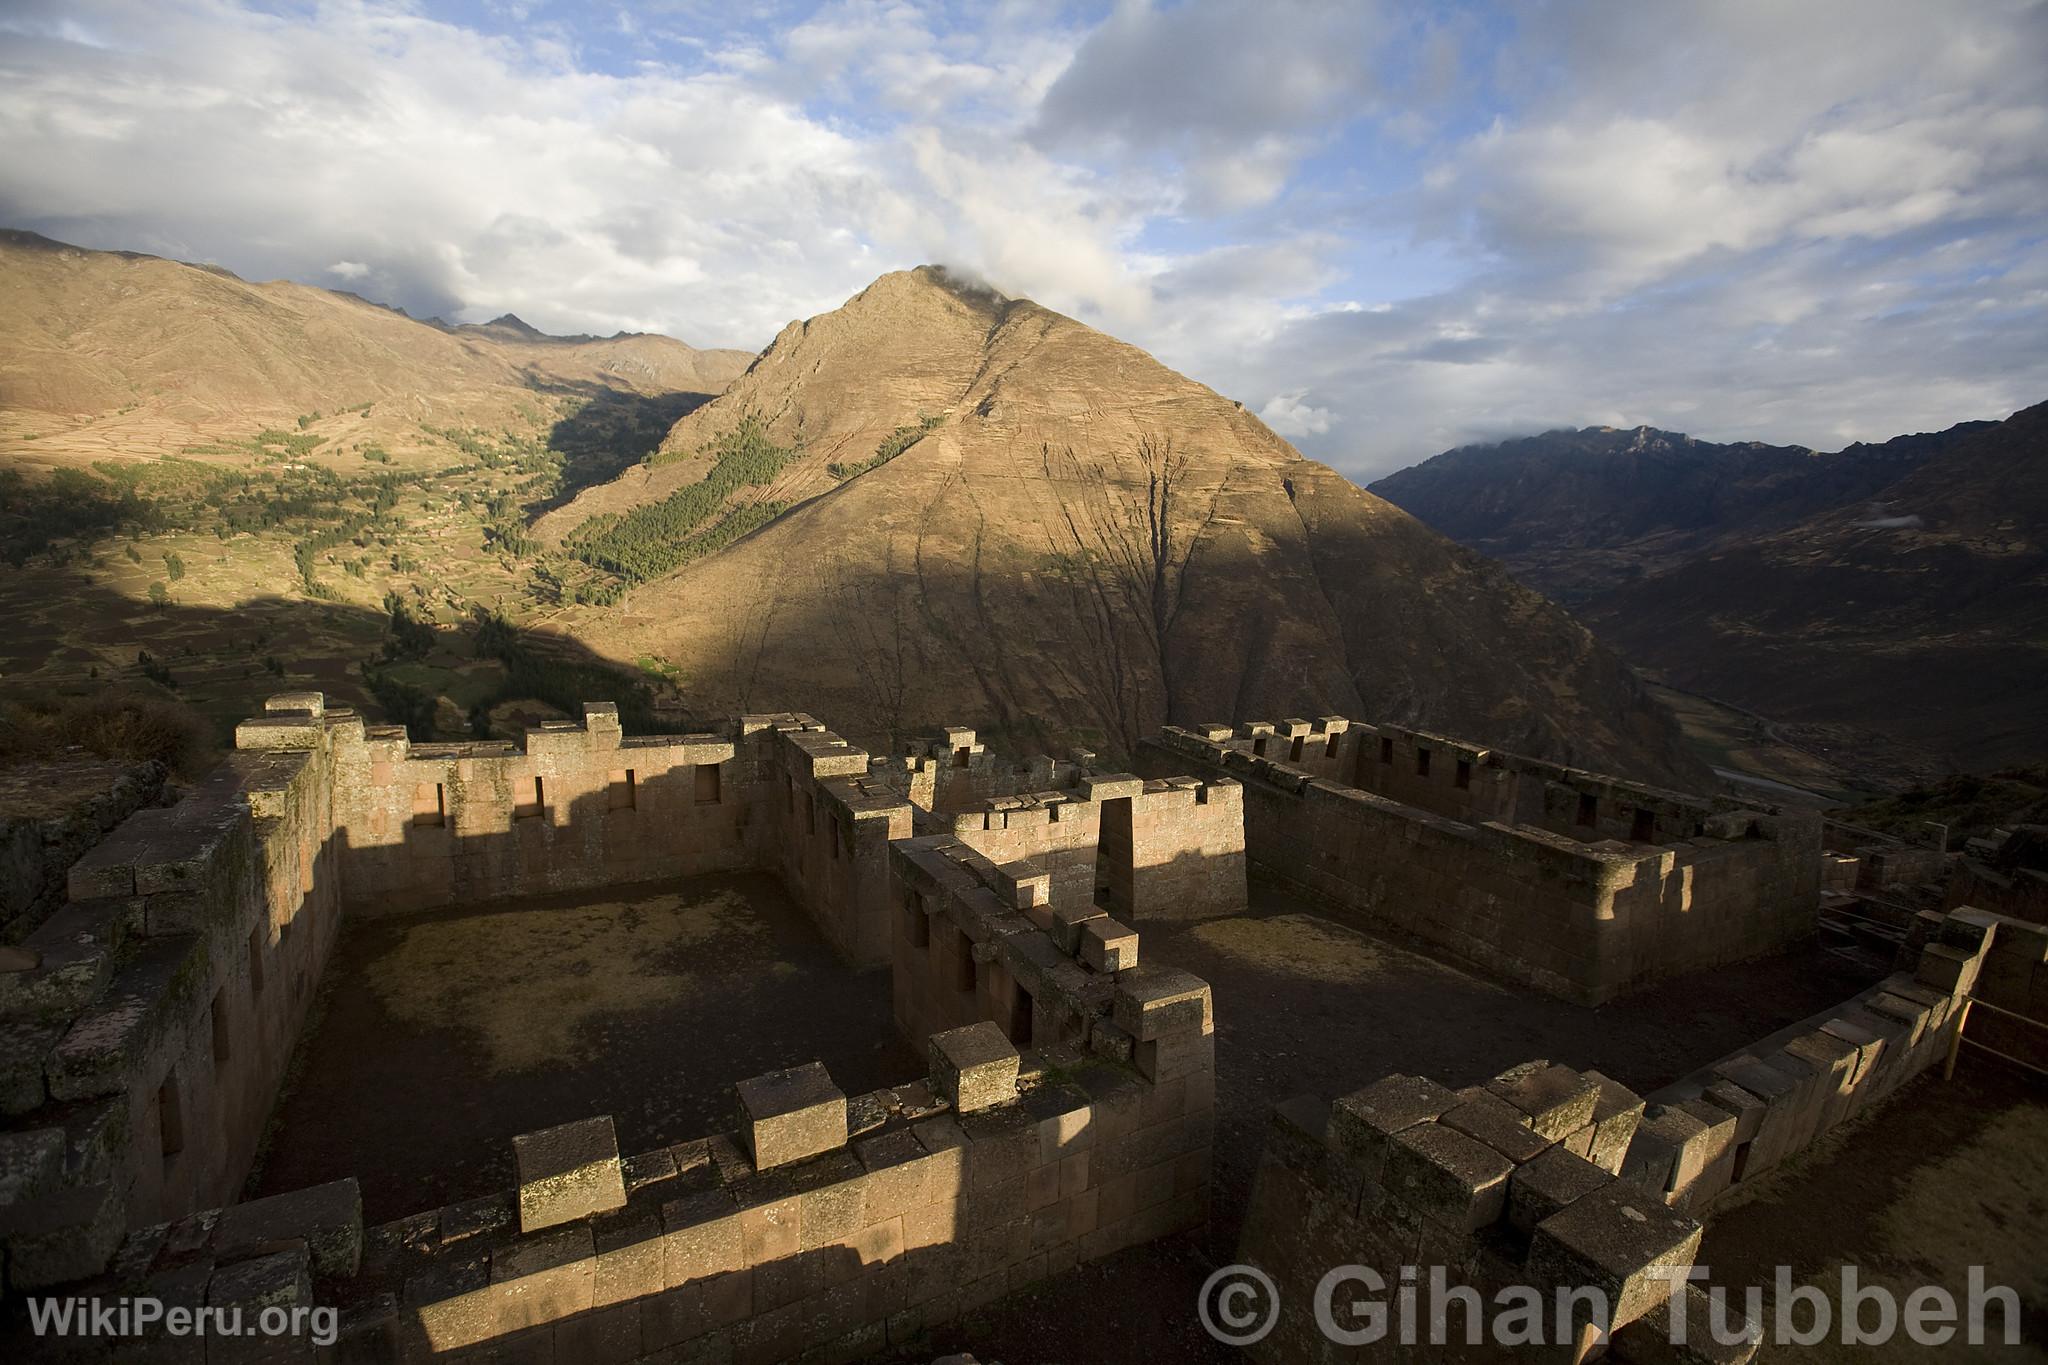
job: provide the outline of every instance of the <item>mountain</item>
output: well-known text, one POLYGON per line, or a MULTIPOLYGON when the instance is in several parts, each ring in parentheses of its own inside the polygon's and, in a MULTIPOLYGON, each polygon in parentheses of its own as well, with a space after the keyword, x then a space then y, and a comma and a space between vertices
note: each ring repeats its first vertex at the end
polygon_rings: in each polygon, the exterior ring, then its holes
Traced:
POLYGON ((698 350, 665 336, 549 339, 509 316, 478 328, 442 328, 352 295, 288 282, 249 283, 224 270, 134 253, 85 250, 25 232, 0 231, 0 355, 0 433, 36 435, 37 448, 11 452, 29 463, 63 463, 65 458, 175 453, 187 445, 291 422, 301 415, 382 403, 417 422, 502 424, 532 404, 532 394, 715 393, 745 368, 753 356, 734 350, 698 350))
POLYGON ((1601 635, 1672 682, 1795 724, 1849 726, 1850 742, 1898 752, 1924 773, 1986 771, 2048 757, 2048 403, 1995 423, 1977 423, 1941 434, 1933 456, 1895 482, 1778 530, 1722 544, 1664 573, 1588 601, 1581 612, 1601 635))
POLYGON ((1667 569, 1728 540, 1777 530, 1840 504, 1869 498, 1986 423, 1970 423, 1939 434, 1902 437, 1878 446, 1857 444, 1835 454, 1755 442, 1719 444, 1649 427, 1560 430, 1494 444, 1459 447, 1373 483, 1371 489, 1450 537, 1506 563, 1524 581, 1569 604, 1667 569))
POLYGON ((682 418, 655 457, 540 519, 536 536, 639 581, 616 607, 567 609, 551 622, 598 652, 666 673, 705 712, 803 707, 877 744, 938 722, 979 723, 1014 748, 1082 744, 1119 755, 1160 723, 1339 714, 1397 720, 1679 785, 1708 781, 1668 713, 1649 699, 1632 672, 1576 622, 1491 563, 1297 452, 1241 406, 1164 367, 1141 351, 1051 311, 926 268, 886 275, 837 311, 789 325, 723 396, 682 418))
POLYGON ((1981 421, 1828 454, 1756 443, 1718 445, 1650 428, 1567 431, 1448 452, 1371 486, 1447 534, 1501 559, 1523 580, 1568 603, 1606 641, 1671 684, 1757 713, 1854 771, 1924 777, 2040 761, 2048 747, 2048 569, 2041 529, 2048 524, 2048 466, 2041 451, 2047 404, 1997 422, 1981 421))

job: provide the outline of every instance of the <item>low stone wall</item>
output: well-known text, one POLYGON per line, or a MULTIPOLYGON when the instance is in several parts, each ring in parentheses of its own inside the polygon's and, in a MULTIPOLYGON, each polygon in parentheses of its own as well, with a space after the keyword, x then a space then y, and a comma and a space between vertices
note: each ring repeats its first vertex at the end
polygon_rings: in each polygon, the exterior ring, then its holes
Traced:
POLYGON ((98 841, 137 810, 160 803, 165 795, 167 771, 161 762, 120 762, 81 758, 21 763, 0 769, 0 945, 19 943, 65 902, 67 870, 98 841))
POLYGON ((338 924, 329 782, 333 733, 354 716, 293 709, 285 697, 214 775, 176 804, 135 814, 69 870, 70 902, 24 942, 30 963, 0 974, 0 1101, 9 1117, 0 1144, 0 1218, 10 1283, 25 1288, 97 1270, 123 1230, 233 1198, 242 1186, 338 924))
MULTIPOLYGON (((2047 930, 1971 908, 1942 916, 1913 973, 1896 973, 1835 1008, 1788 1027, 1653 1094, 1622 1171, 1625 1178, 1674 1206, 1699 1213, 1732 1188, 1771 1170, 1891 1095, 1908 1081, 1945 1060, 1970 995, 2039 1020, 2048 1020, 2047 930)), ((1966 1033, 1999 1048, 2041 1048, 2039 1031, 2005 1025, 1992 1011, 1979 1011, 1966 1033)))
MULTIPOLYGON (((1247 747, 1259 743, 1216 726, 1197 732, 1172 727, 1141 746, 1141 767, 1225 774, 1242 783, 1246 851, 1254 869, 1333 909, 1390 922, 1481 966, 1583 1003, 1596 1004, 1656 977, 1765 953, 1813 932, 1819 905, 1818 819, 1717 804, 1692 833, 1659 843, 1602 838, 1588 842, 1532 823, 1465 822, 1323 777, 1247 747)), ((1377 761, 1378 734, 1353 725, 1338 732, 1339 757, 1318 762, 1342 764, 1345 744, 1377 761)), ((1648 825, 1659 835, 1676 816, 1651 809, 1648 825)), ((1327 756, 1328 742, 1308 733, 1303 753, 1327 756)), ((1629 788, 1646 802, 1649 789, 1629 788)))
MULTIPOLYGON (((572 1361, 851 1359, 887 1348, 914 1348, 932 1328, 1070 1266, 1201 1223, 1206 1216, 1210 1093, 1181 1081, 1159 1084, 1100 1056, 1022 1057, 989 1025, 932 1038, 929 1079, 849 1099, 816 1064, 743 1083, 737 1088, 739 1131, 620 1159, 609 1118, 591 1119, 513 1140, 520 1188, 363 1230, 353 1181, 205 1213, 131 1235, 106 1278, 71 1292, 159 1296, 173 1302, 336 1309, 332 1358, 391 1361, 502 1358, 572 1361)), ((167 1359, 211 1359, 226 1343, 154 1342, 167 1359)), ((314 1359, 309 1342, 268 1342, 266 1360, 314 1359)))
MULTIPOLYGON (((1674 1358, 1655 1353, 1667 1331, 1669 1268, 1693 1264, 1701 1225, 1617 1176, 1644 1106, 1639 1098, 1606 1077, 1533 1061, 1480 1086, 1454 1092, 1419 1076, 1390 1076, 1327 1107, 1310 1095, 1280 1105, 1267 1128, 1237 1259, 1268 1274, 1277 1289, 1279 1314, 1270 1333, 1246 1349, 1254 1361, 1578 1360, 1599 1331, 1613 1334, 1605 1359, 1646 1362, 1674 1358), (1319 1296, 1339 1330, 1364 1333, 1373 1323, 1345 1308, 1356 1299, 1379 1305, 1381 1336, 1349 1343, 1336 1339, 1317 1319, 1319 1296), (1523 1322, 1541 1335, 1510 1346, 1485 1328, 1505 1306, 1533 1306, 1523 1322), (1433 1329, 1428 1307, 1431 1272, 1468 1292, 1433 1329), (1598 1289, 1601 1301, 1563 1298, 1560 1289, 1598 1289), (1347 1278, 1324 1293, 1324 1277, 1347 1266, 1347 1278)), ((1714 1359, 1740 1361, 1752 1353, 1743 1349, 1714 1359)))

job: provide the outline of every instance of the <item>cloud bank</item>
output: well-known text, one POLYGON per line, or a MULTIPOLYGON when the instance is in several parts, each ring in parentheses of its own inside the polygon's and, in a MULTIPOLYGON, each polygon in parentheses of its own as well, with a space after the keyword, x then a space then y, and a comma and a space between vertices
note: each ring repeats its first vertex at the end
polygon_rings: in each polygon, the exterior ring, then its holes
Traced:
POLYGON ((1124 3, 1104 12, 844 2, 735 23, 724 7, 318 3, 263 10, 222 0, 22 0, 0 15, 0 221, 89 246, 142 250, 342 288, 455 321, 514 312, 552 332, 660 330, 703 345, 761 346, 786 320, 833 308, 886 269, 943 261, 1119 334, 1251 407, 1305 450, 1364 480, 1461 442, 1558 425, 1653 423, 1716 439, 1751 437, 1826 447, 2004 413, 2048 396, 2048 5, 2001 0, 1525 6, 1124 3))

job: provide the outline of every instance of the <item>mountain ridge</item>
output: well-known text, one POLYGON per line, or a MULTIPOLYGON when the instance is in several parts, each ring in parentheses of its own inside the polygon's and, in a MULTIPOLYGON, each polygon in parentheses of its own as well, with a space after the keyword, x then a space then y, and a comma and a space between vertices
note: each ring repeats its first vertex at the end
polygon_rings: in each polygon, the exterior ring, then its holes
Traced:
POLYGON ((706 712, 798 705, 885 743, 923 725, 983 716, 1018 749, 1076 743, 1121 753, 1157 724, 1336 713, 1428 724, 1481 741, 1597 763, 1670 784, 1708 781, 1669 718, 1583 627, 1485 561, 1296 451, 1250 412, 1129 345, 1034 303, 966 285, 936 266, 884 275, 835 311, 790 323, 722 396, 678 421, 659 457, 542 518, 535 533, 558 545, 696 486, 719 464, 719 443, 747 423, 789 456, 763 482, 733 489, 712 520, 751 505, 786 509, 715 554, 632 588, 620 610, 565 612, 556 625, 602 653, 675 662, 685 696, 706 712), (1143 553, 1164 527, 1165 567, 1143 553), (915 431, 907 445, 877 462, 893 435, 915 431), (719 661, 692 674, 685 660, 719 661))

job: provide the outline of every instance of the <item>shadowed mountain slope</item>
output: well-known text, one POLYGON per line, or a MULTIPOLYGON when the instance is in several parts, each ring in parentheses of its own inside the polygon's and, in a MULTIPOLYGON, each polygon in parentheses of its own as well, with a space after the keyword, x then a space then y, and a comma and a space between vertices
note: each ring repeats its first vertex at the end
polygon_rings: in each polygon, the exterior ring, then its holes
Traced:
POLYGON ((1671 784, 1706 781, 1669 715, 1649 700, 1631 672, 1575 621, 1489 563, 1295 451, 1239 405, 1162 366, 1141 351, 1025 300, 1006 299, 927 267, 885 276, 837 311, 789 326, 725 395, 679 421, 660 456, 543 518, 537 533, 555 544, 588 545, 592 536, 712 490, 722 499, 689 534, 726 519, 751 527, 776 506, 788 509, 734 543, 635 587, 619 607, 567 611, 554 622, 602 652, 662 669, 704 710, 804 708, 882 744, 939 721, 989 721, 1012 746, 1084 744, 1118 755, 1159 723, 1339 714, 1404 721, 1671 784))
POLYGON ((2048 463, 2048 403, 2000 421, 1953 429, 1936 456, 1870 497, 1856 499, 1776 531, 1725 544, 1662 574, 1588 602, 1583 611, 1604 637, 1676 683, 1797 724, 1849 726, 1851 742, 1896 750, 1922 772, 1980 771, 2041 760, 2048 752, 2048 463))
POLYGON ((1560 430, 1494 444, 1460 447, 1376 481, 1370 489, 1461 543, 1499 559, 1525 581, 1561 602, 1571 603, 1665 569, 1728 539, 1773 531, 1842 503, 1871 497, 1986 423, 1967 423, 1944 433, 1902 437, 1880 445, 1853 445, 1836 454, 1754 442, 1719 444, 1649 427, 1560 430))

